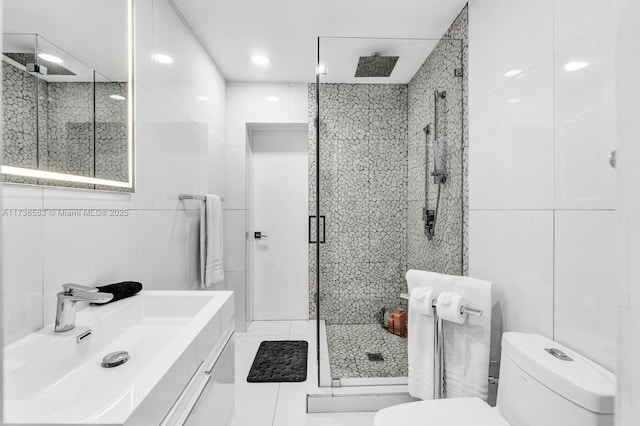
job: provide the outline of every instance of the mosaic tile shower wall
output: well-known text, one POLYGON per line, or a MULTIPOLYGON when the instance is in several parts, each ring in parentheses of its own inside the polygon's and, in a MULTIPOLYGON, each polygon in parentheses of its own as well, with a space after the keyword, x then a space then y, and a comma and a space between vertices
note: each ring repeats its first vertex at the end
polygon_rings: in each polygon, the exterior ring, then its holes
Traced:
MULTIPOLYGON (((91 87, 94 83, 71 83, 47 82, 2 61, 3 81, 2 94, 3 116, 4 160, 6 164, 20 167, 37 168, 79 175, 122 181, 127 181, 127 101, 110 99, 109 95, 118 94, 126 97, 127 91, 126 83, 95 83, 95 130, 94 125, 94 94, 91 87), (34 102, 37 93, 40 102, 34 102)), ((6 176, 7 181, 23 183, 36 183, 35 179, 6 176)), ((67 184, 76 187, 86 187, 82 184, 67 184)))
MULTIPOLYGON (((466 174, 468 137, 466 120, 467 8, 465 7, 442 39, 409 83, 408 90, 408 200, 407 263, 408 269, 420 269, 456 275, 467 275, 467 248, 466 227, 468 210, 467 205, 466 174), (423 128, 428 124, 434 127, 434 90, 447 91, 446 98, 438 100, 438 141, 446 143, 447 149, 444 159, 448 172, 447 182, 442 186, 441 202, 436 225, 434 238, 430 241, 425 237, 422 210, 425 204, 425 148, 427 152, 429 174, 434 170, 433 145, 434 136, 432 130, 426 146, 423 128), (455 77, 454 70, 463 67, 463 77, 455 77)), ((435 209, 438 185, 432 179, 428 179, 429 209, 435 209)))
MULTIPOLYGON (((397 306, 400 292, 405 288, 404 275, 406 269, 407 179, 407 85, 322 84, 320 128, 321 136, 321 209, 326 216, 326 242, 321 249, 321 317, 329 324, 366 324, 382 321, 381 309, 386 306, 397 306)), ((315 130, 310 126, 309 187, 311 216, 315 211, 315 130)), ((310 265, 311 316, 315 318, 315 260, 310 265)), ((309 87, 310 117, 315 117, 315 85, 309 87)), ((310 259, 315 259, 315 246, 310 244, 310 259)))

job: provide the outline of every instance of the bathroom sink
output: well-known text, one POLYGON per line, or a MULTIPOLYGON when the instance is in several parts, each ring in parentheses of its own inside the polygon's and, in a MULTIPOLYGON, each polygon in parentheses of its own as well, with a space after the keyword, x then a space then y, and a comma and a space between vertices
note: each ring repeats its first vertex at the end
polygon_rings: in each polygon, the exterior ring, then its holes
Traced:
POLYGON ((4 358, 4 407, 5 425, 91 424, 96 425, 159 425, 195 372, 213 362, 212 357, 233 331, 233 307, 232 292, 143 291, 138 296, 105 305, 90 306, 77 312, 76 329, 56 334, 51 325, 5 347, 4 358), (105 368, 100 365, 105 355, 121 350, 127 351, 131 358, 125 363, 115 368, 105 368))

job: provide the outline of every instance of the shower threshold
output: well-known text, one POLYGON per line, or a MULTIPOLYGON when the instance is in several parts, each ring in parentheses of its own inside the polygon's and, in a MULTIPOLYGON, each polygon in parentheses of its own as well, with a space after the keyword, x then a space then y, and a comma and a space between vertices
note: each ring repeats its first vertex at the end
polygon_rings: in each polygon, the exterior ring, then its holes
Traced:
MULTIPOLYGON (((320 332, 320 373, 319 382, 312 379, 307 390, 307 412, 312 413, 365 411, 374 411, 394 405, 411 401, 408 391, 407 377, 374 377, 340 378, 332 379, 330 370, 329 353, 327 339, 327 326, 323 319, 319 322, 320 332), (318 387, 312 383, 319 383, 318 387)), ((312 371, 319 371, 312 367, 312 371)))

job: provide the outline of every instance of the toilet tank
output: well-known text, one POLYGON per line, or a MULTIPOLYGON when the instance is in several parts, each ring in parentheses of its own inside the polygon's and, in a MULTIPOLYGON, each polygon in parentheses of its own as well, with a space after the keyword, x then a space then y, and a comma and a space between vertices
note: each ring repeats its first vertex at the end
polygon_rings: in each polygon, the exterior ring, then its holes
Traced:
POLYGON ((497 407, 505 420, 513 426, 611 426, 615 423, 613 419, 615 388, 615 377, 612 373, 568 348, 541 335, 510 332, 502 334, 502 353, 497 403, 497 407), (566 355, 570 359, 564 358, 562 354, 566 355))

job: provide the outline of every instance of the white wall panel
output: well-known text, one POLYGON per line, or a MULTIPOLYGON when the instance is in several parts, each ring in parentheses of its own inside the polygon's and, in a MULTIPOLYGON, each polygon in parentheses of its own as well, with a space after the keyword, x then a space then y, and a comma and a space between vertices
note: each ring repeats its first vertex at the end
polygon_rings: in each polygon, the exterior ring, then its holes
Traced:
POLYGON ((493 319, 494 327, 506 331, 517 331, 543 334, 548 337, 553 337, 553 211, 470 211, 469 256, 470 260, 469 275, 481 279, 492 281, 494 306, 493 319))
POLYGON ((615 40, 613 20, 609 19, 602 24, 586 33, 556 52, 554 72, 555 94, 555 209, 615 209, 616 183, 616 171, 609 165, 608 156, 615 148, 615 70, 614 66, 615 40))
POLYGON ((556 340, 587 356, 606 368, 615 371, 616 361, 617 327, 617 314, 614 303, 616 284, 619 279, 615 256, 615 243, 616 211, 556 211, 555 216, 554 253, 555 333, 556 340))
POLYGON ((514 80, 517 76, 504 76, 507 71, 520 70, 524 73, 553 54, 553 0, 539 0, 534 2, 523 0, 481 0, 473 3, 470 8, 469 31, 469 104, 473 105, 498 89, 514 80))
POLYGON ((553 209, 553 63, 550 58, 521 77, 470 107, 469 182, 469 204, 471 209, 553 209))

